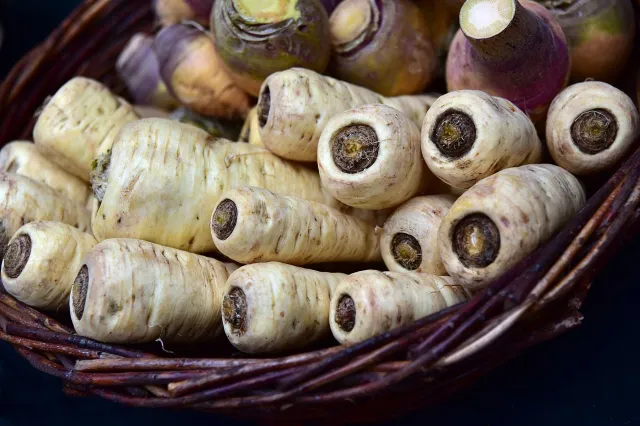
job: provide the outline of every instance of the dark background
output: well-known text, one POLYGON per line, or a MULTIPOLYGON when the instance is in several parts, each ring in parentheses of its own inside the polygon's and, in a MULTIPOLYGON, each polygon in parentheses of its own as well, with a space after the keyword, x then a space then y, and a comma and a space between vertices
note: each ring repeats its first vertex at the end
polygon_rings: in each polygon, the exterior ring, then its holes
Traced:
MULTIPOLYGON (((583 309, 585 319, 582 326, 566 335, 531 350, 477 382, 473 387, 440 406, 423 409, 389 424, 472 425, 485 426, 572 425, 595 426, 640 424, 640 411, 638 405, 640 373, 639 319, 640 303, 640 275, 636 269, 640 260, 640 239, 636 238, 597 277, 583 309)), ((76 399, 67 397, 62 393, 60 381, 34 370, 7 344, 0 342, 0 425, 33 425, 82 422, 93 426, 108 425, 150 424, 156 426, 182 424, 218 424, 239 425, 246 424, 216 416, 187 412, 133 409, 119 406, 94 398, 76 399)), ((29 49, 44 38, 69 12, 80 1, 68 0, 0 0, 0 21, 4 27, 4 41, 0 49, 0 79, 4 77, 12 65, 29 49)))

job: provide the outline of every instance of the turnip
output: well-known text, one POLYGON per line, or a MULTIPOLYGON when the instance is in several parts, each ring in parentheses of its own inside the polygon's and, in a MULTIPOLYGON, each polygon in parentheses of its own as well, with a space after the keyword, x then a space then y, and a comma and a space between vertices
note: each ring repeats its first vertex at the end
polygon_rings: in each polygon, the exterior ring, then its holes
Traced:
POLYGON ((195 20, 202 25, 209 25, 209 20, 215 0, 153 0, 153 5, 156 16, 163 26, 167 26, 180 23, 184 21, 195 20))
POLYGON ((586 199, 585 192, 579 181, 567 171, 554 165, 527 165, 504 170, 479 182, 457 199, 440 225, 438 238, 441 257, 450 276, 458 283, 473 291, 483 288, 546 241, 579 211, 584 206, 586 199))
POLYGON ((506 168, 540 162, 542 158, 542 144, 530 119, 510 101, 475 90, 463 90, 442 95, 432 106, 426 115, 422 129, 422 154, 430 170, 444 182, 456 188, 467 189, 480 180, 506 168))

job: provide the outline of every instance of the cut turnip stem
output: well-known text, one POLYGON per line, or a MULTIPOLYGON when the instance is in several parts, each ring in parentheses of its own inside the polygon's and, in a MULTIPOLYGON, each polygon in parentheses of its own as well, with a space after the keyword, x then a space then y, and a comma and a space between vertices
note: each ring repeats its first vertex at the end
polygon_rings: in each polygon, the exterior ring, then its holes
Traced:
POLYGON ((549 111, 546 133, 547 145, 552 156, 557 164, 574 174, 583 175, 600 172, 611 168, 619 163, 630 150, 640 134, 640 117, 632 99, 620 90, 606 83, 598 82, 587 82, 575 84, 566 89, 554 100, 549 111))
POLYGON ((570 68, 570 59, 566 38, 560 26, 549 11, 539 4, 526 0, 521 3, 516 0, 467 0, 460 12, 460 30, 452 43, 447 63, 447 84, 449 91, 465 89, 475 89, 508 99, 530 116, 534 122, 544 119, 548 107, 554 98, 567 84, 570 68))

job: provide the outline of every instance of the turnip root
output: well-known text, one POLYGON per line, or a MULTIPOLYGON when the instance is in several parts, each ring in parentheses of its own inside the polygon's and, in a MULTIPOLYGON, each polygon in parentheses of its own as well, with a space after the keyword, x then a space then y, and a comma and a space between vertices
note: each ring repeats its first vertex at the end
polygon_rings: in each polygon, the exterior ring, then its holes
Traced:
POLYGON ((464 288, 455 284, 451 278, 417 273, 382 272, 372 270, 355 273, 342 280, 333 293, 330 306, 330 327, 334 337, 342 344, 351 345, 383 333, 467 300, 471 296, 464 288))
POLYGON ((71 174, 61 168, 39 152, 34 143, 26 141, 15 141, 5 145, 0 152, 0 172, 14 173, 20 175, 25 176, 48 186, 67 198, 72 201, 85 206, 89 206, 89 202, 92 197, 90 189, 86 182, 71 174))
POLYGON ((318 144, 322 131, 330 119, 336 115, 352 108, 369 104, 380 103, 396 108, 409 117, 416 125, 420 126, 429 107, 435 100, 435 96, 427 95, 405 96, 386 98, 370 90, 321 75, 309 70, 297 68, 273 74, 264 82, 258 104, 258 118, 260 129, 260 137, 267 148, 280 157, 301 161, 315 161, 317 157, 318 144))
POLYGON ((339 79, 371 89, 385 96, 393 96, 420 93, 430 84, 435 75, 437 59, 425 18, 419 8, 410 0, 344 0, 334 11, 329 21, 333 48, 332 72, 339 79))
POLYGON ((54 311, 62 307, 66 308, 72 284, 80 266, 83 257, 98 243, 93 236, 64 223, 35 221, 22 226, 8 244, 2 265, 2 281, 7 292, 23 303, 39 309, 54 311))
POLYGON ((216 2, 211 18, 211 27, 214 34, 215 46, 237 84, 252 95, 257 96, 264 80, 273 73, 295 67, 308 68, 318 72, 324 72, 330 60, 329 26, 327 12, 319 0, 221 0, 216 2))
POLYGON ((98 244, 83 259, 73 285, 69 302, 74 328, 79 335, 107 343, 138 343, 151 342, 160 339, 165 343, 192 343, 211 340, 221 333, 221 314, 222 294, 227 278, 237 267, 210 258, 134 239, 111 239, 98 244))
POLYGON ((240 135, 240 141, 259 146, 264 146, 260 137, 259 124, 258 122, 257 107, 255 107, 250 110, 248 114, 240 135))
POLYGON ((228 339, 239 350, 249 353, 274 353, 299 349, 330 335, 329 322, 329 305, 334 290, 340 281, 348 276, 344 274, 319 272, 281 263, 272 262, 244 266, 234 272, 228 279, 222 306, 222 314, 224 329, 228 339))
POLYGON ((509 99, 536 122, 544 119, 548 107, 554 98, 567 84, 570 70, 570 60, 566 37, 557 21, 549 11, 539 4, 526 0, 467 0, 460 12, 461 29, 454 38, 449 53, 447 64, 447 86, 449 91, 468 89, 481 90, 491 95, 509 99))
POLYGON ((437 275, 446 275, 447 273, 441 259, 438 247, 438 230, 442 220, 456 199, 453 195, 420 196, 410 200, 398 208, 385 223, 380 242, 382 257, 388 269, 394 272, 412 272, 427 273, 437 275))
POLYGON ((442 95, 432 106, 426 115, 422 129, 422 152, 429 169, 438 177, 451 186, 463 189, 469 188, 480 180, 506 168, 540 162, 542 158, 542 144, 530 119, 510 101, 475 90, 463 90, 442 95))
POLYGON ((5 246, 22 225, 35 221, 55 221, 69 224, 83 231, 90 230, 90 214, 84 205, 72 201, 44 184, 27 177, 11 173, 0 173, 0 258, 4 255, 5 246))
POLYGON ((624 69, 633 49, 635 37, 636 26, 635 15, 631 0, 536 0, 552 12, 560 24, 568 39, 571 50, 571 78, 577 81, 589 79, 612 81, 616 79, 624 69))
POLYGON ((573 174, 582 175, 600 172, 611 168, 624 158, 640 136, 640 117, 632 99, 623 92, 607 83, 597 82, 585 82, 573 85, 563 91, 552 103, 547 120, 547 145, 555 162, 573 174))
POLYGON ((467 191, 455 202, 441 223, 438 236, 440 253, 446 269, 456 282, 471 290, 483 289, 492 281, 545 242, 580 210, 586 202, 585 192, 579 181, 567 171, 554 165, 526 165, 520 167, 503 170, 492 176, 482 180, 467 191))
POLYGON ((199 253, 206 253, 215 249, 211 236, 209 221, 213 209, 224 190, 245 186, 262 187, 284 195, 293 195, 339 208, 345 208, 322 189, 319 175, 314 170, 283 161, 263 148, 243 143, 231 143, 222 139, 215 139, 202 130, 190 125, 159 119, 146 119, 124 126, 110 155, 101 158, 92 177, 93 186, 97 207, 93 216, 93 231, 98 240, 120 237, 137 238, 172 247, 199 253))
POLYGON ((421 156, 419 128, 401 112, 391 107, 380 104, 372 104, 355 108, 336 115, 325 126, 318 145, 318 166, 323 185, 336 199, 350 206, 369 209, 383 209, 396 206, 411 198, 435 180, 427 168, 421 156))
POLYGON ((139 119, 133 108, 125 101, 111 93, 107 87, 96 81, 82 77, 75 77, 64 85, 47 103, 37 121, 33 133, 34 142, 42 153, 65 170, 88 183, 93 160, 100 154, 109 149, 121 127, 125 124, 139 119))
POLYGON ((438 60, 441 64, 442 70, 438 70, 438 74, 443 73, 448 51, 454 36, 459 28, 458 18, 460 9, 464 0, 457 6, 448 4, 446 0, 413 0, 420 9, 423 15, 426 24, 429 29, 430 35, 438 60))
POLYGON ((167 26, 180 23, 184 21, 195 20, 200 24, 208 26, 213 5, 216 0, 153 0, 153 5, 156 16, 163 26, 167 26))
POLYGON ((250 108, 251 101, 248 95, 233 82, 216 51, 213 42, 207 33, 191 25, 178 24, 166 27, 157 34, 153 46, 160 65, 160 73, 170 92, 187 107, 201 114, 208 116, 231 118, 244 117, 250 108))
POLYGON ((368 262, 381 260, 379 241, 374 224, 347 215, 325 205, 295 197, 279 195, 264 189, 252 187, 243 187, 224 192, 213 212, 211 223, 211 232, 215 245, 222 254, 240 263, 250 263, 276 261, 296 265, 329 262, 368 262))

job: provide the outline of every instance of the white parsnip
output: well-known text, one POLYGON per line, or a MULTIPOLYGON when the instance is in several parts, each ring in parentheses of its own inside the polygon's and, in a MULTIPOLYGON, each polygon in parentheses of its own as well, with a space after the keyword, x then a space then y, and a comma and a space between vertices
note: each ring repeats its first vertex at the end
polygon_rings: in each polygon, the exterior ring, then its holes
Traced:
POLYGON ((410 272, 427 273, 437 275, 447 275, 446 270, 440 256, 438 245, 438 230, 442 220, 456 199, 454 195, 435 195, 429 196, 417 197, 401 205, 385 223, 380 242, 382 257, 388 269, 395 272, 410 272))
POLYGON ((430 315, 467 300, 471 295, 461 286, 456 284, 451 278, 411 272, 404 273, 396 272, 383 272, 370 270, 358 272, 349 276, 341 282, 335 290, 331 299, 330 322, 331 331, 338 342, 347 345, 354 344, 430 315))
POLYGON ((54 311, 60 308, 66 310, 72 285, 84 256, 98 243, 93 236, 70 225, 58 222, 36 221, 22 226, 16 233, 7 246, 2 265, 2 281, 7 292, 23 303, 39 309, 54 311))
POLYGON ((376 103, 385 104, 401 111, 419 127, 427 110, 437 97, 432 95, 401 96, 392 98, 386 98, 368 89, 337 80, 303 68, 293 68, 288 70, 272 74, 263 83, 258 104, 258 122, 262 141, 269 150, 284 158, 301 161, 315 161, 317 156, 317 146, 322 132, 328 121, 336 115, 354 107, 376 103))
POLYGON ((37 149, 36 145, 27 141, 16 141, 6 144, 0 151, 0 172, 4 172, 13 173, 31 178, 44 184, 52 188, 69 199, 85 206, 89 206, 89 202, 92 197, 91 191, 86 182, 69 173, 51 161, 37 149))
POLYGON ((336 199, 350 206, 368 209, 382 209, 394 207, 411 198, 428 187, 435 184, 436 179, 429 171, 422 158, 420 144, 420 129, 401 112, 391 107, 380 104, 372 104, 354 108, 339 114, 330 119, 323 130, 318 146, 318 168, 323 185, 336 199))
POLYGON ((542 145, 531 119, 510 101, 475 90, 461 90, 443 95, 434 103, 427 113, 422 128, 422 154, 428 166, 434 174, 446 183, 456 188, 467 189, 480 180, 506 168, 541 162, 542 156, 542 145))
POLYGON ((79 335, 104 342, 115 343, 134 343, 151 342, 161 338, 164 343, 190 343, 213 340, 221 331, 221 313, 222 293, 227 278, 236 267, 213 259, 143 241, 130 239, 111 239, 100 243, 84 257, 74 282, 69 303, 74 327, 79 335))
POLYGON ((87 182, 92 168, 92 163, 97 156, 109 149, 118 132, 124 124, 139 119, 133 107, 124 100, 113 94, 107 87, 96 81, 82 77, 75 77, 65 84, 46 104, 36 123, 33 134, 34 141, 42 153, 70 173, 87 182))
POLYGON ((28 177, 10 173, 0 173, 0 256, 4 255, 4 247, 21 226, 34 221, 55 221, 69 224, 83 231, 88 231, 90 227, 90 214, 84 205, 76 203, 61 195, 53 189, 28 177))
POLYGON ((220 196, 220 201, 214 209, 211 221, 211 232, 215 245, 222 254, 240 263, 249 263, 275 261, 296 265, 327 262, 368 262, 381 260, 379 242, 379 236, 373 223, 361 220, 345 214, 325 205, 296 197, 280 195, 265 189, 253 187, 243 187, 227 191, 220 196))
POLYGON ((528 165, 504 170, 479 182, 457 199, 441 223, 439 230, 439 247, 443 262, 449 274, 458 283, 472 290, 483 289, 492 281, 545 242, 578 212, 586 202, 585 192, 580 182, 567 171, 554 165, 528 165))
POLYGON ((224 330, 230 342, 241 351, 249 353, 274 353, 299 349, 330 335, 329 322, 329 304, 334 290, 340 281, 348 276, 344 274, 320 272, 280 263, 272 262, 244 266, 234 272, 228 279, 222 306, 224 330))
POLYGON ((247 142, 250 144, 260 146, 264 146, 260 137, 259 124, 258 122, 257 107, 253 107, 249 112, 246 119, 242 129, 240 139, 243 142, 247 142))
POLYGON ((596 173, 612 168, 623 159, 640 137, 640 116, 631 98, 618 89, 606 83, 592 81, 572 85, 559 94, 552 103, 548 114, 546 131, 547 145, 554 160, 557 164, 574 174, 581 175, 596 173))

